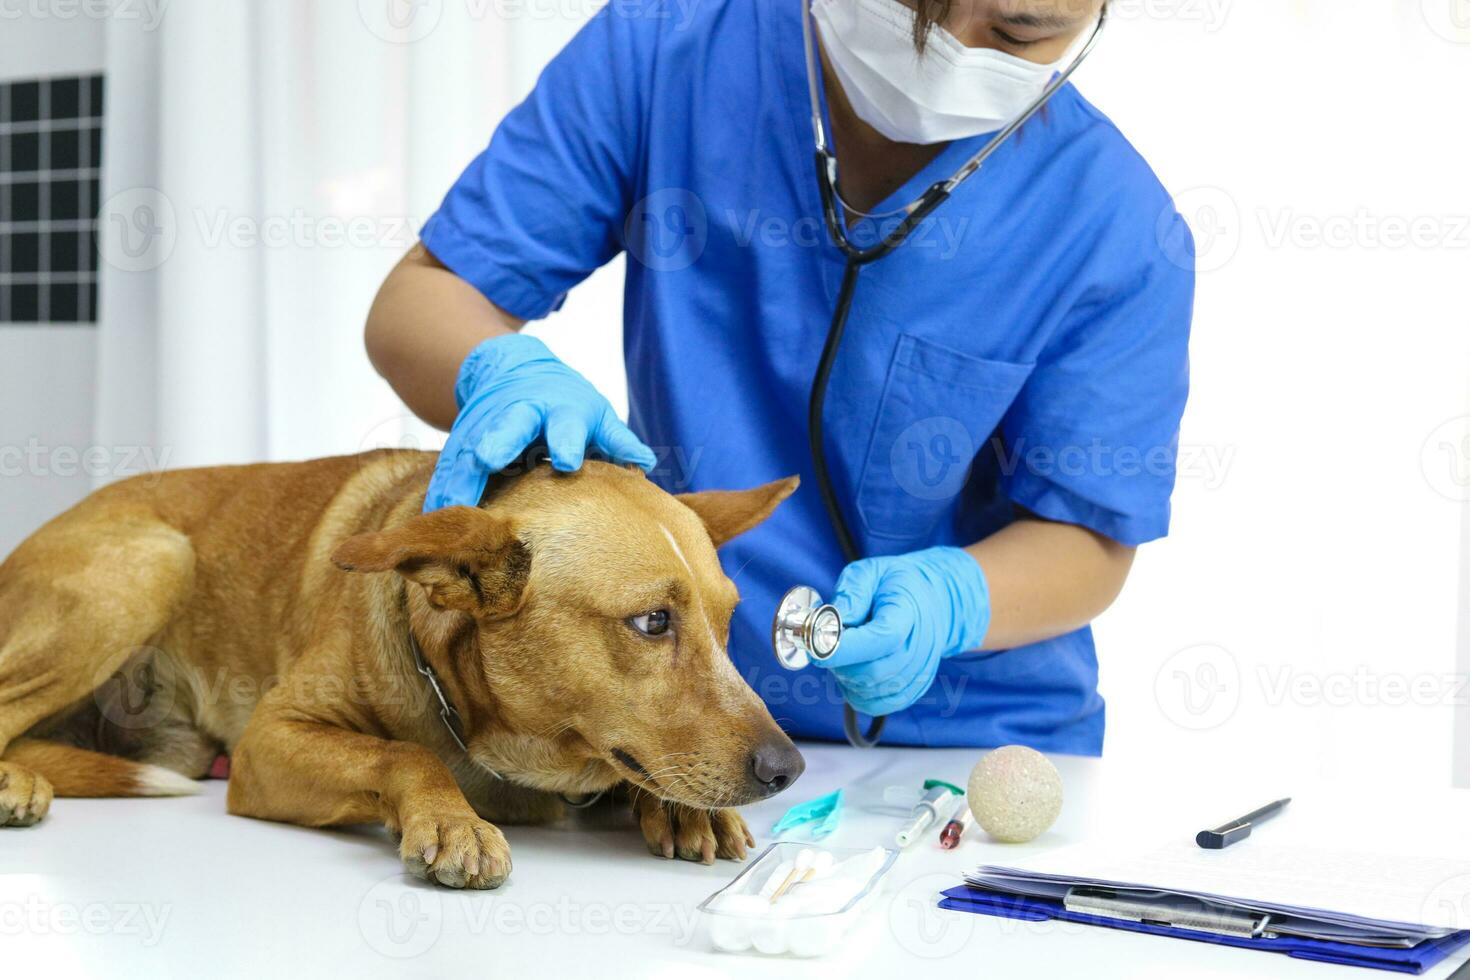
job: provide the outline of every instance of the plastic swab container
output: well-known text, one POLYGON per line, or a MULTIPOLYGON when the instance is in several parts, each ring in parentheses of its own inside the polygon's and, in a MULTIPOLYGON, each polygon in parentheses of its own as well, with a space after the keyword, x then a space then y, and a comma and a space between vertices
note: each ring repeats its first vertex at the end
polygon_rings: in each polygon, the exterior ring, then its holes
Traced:
POLYGON ((701 922, 711 945, 719 951, 807 957, 820 956, 836 948, 880 894, 882 882, 899 853, 892 849, 814 848, 811 843, 779 842, 772 844, 728 884, 700 903, 701 922), (770 898, 799 865, 811 870, 800 883, 793 883, 775 903, 770 898), (830 859, 813 860, 813 851, 829 853, 830 859))

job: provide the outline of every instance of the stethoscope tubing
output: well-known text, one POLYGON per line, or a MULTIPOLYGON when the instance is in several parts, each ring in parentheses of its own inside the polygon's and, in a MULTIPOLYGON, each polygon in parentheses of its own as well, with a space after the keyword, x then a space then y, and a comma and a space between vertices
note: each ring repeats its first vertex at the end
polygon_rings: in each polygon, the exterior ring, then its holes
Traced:
MULTIPOLYGON (((810 448, 817 485, 831 524, 847 561, 852 562, 862 557, 833 488, 824 445, 823 409, 830 376, 845 329, 862 262, 850 257, 846 264, 834 312, 811 388, 808 406, 808 429, 810 448)), ((856 712, 850 704, 844 702, 844 732, 850 744, 860 748, 871 748, 877 744, 885 723, 885 717, 874 717, 866 733, 859 727, 856 712)))
MULTIPOLYGON (((931 184, 919 198, 904 208, 902 220, 875 244, 861 248, 849 238, 837 184, 837 162, 826 141, 813 49, 815 41, 808 0, 803 0, 803 30, 815 147, 815 159, 823 216, 831 238, 846 260, 833 314, 811 388, 808 406, 809 443, 817 485, 831 524, 848 564, 863 558, 833 488, 825 449, 823 414, 830 377, 845 331, 861 268, 890 254, 904 243, 915 228, 949 197, 953 190, 979 170, 986 160, 1051 100, 1091 52, 1100 38, 1108 15, 1105 1, 1092 35, 1068 67, 1057 75, 1031 105, 1001 130, 949 178, 931 184)), ((853 747, 870 748, 878 744, 887 716, 874 717, 866 733, 859 727, 857 715, 850 703, 844 702, 843 732, 853 747)))

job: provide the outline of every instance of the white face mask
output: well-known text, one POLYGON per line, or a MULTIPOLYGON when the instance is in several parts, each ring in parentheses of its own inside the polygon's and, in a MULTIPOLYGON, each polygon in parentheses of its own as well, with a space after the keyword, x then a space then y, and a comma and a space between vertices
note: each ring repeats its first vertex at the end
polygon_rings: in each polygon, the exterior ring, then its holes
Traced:
POLYGON ((965 47, 951 34, 937 25, 932 28, 922 56, 912 46, 913 11, 896 0, 812 0, 812 12, 829 62, 856 114, 888 139, 901 142, 927 144, 967 138, 999 130, 1031 105, 1066 61, 1065 57, 1050 64, 1037 64, 997 50, 965 47))

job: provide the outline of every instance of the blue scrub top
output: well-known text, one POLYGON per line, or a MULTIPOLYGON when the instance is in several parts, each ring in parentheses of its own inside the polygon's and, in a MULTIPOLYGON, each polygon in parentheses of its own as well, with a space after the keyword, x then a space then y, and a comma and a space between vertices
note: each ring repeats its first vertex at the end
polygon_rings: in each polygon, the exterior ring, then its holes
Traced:
MULTIPOLYGON (((730 655, 792 735, 841 740, 842 695, 819 668, 785 672, 771 653, 770 622, 780 595, 796 583, 830 594, 844 561, 822 504, 807 450, 806 403, 844 265, 821 223, 805 85, 799 0, 614 0, 546 68, 532 94, 506 117, 421 232, 428 250, 511 315, 535 320, 557 309, 570 289, 621 251, 628 253, 624 317, 631 428, 661 455, 653 477, 670 492, 745 487, 797 473, 803 486, 769 521, 721 549, 722 562, 744 596, 732 623, 730 655)), ((1193 249, 1187 228, 1152 172, 1113 125, 1068 85, 894 254, 863 270, 824 414, 833 481, 863 552, 874 556, 979 540, 1012 521, 1015 506, 1134 545, 1167 533, 1179 422, 1187 392, 1193 249)), ((1099 755, 1105 726, 1092 634, 1083 629, 1049 641, 1000 653, 964 654, 945 660, 928 695, 888 720, 884 743, 947 746, 1022 744, 1049 751, 1099 755)), ((953 170, 985 141, 982 137, 953 143, 874 212, 892 211, 953 170)), ((866 222, 857 232, 871 240, 880 229, 866 222)))

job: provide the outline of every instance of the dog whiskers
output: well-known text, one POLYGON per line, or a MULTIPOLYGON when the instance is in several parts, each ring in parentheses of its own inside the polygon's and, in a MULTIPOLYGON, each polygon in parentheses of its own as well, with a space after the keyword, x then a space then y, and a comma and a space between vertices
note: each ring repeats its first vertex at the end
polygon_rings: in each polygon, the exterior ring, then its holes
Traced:
POLYGON ((713 766, 696 751, 685 750, 668 752, 647 761, 631 759, 641 763, 641 771, 620 756, 630 755, 621 749, 609 753, 631 772, 630 784, 636 793, 645 793, 660 801, 666 806, 684 806, 714 811, 734 806, 740 795, 738 789, 724 780, 714 778, 713 766))
POLYGON ((666 767, 666 768, 643 774, 644 781, 655 787, 660 787, 658 780, 660 776, 672 780, 676 780, 683 777, 684 774, 678 771, 678 767, 666 767))
POLYGON ((754 559, 754 555, 743 564, 730 578, 731 583, 737 583, 740 576, 754 559))
POLYGON ((687 791, 687 795, 692 798, 690 802, 680 801, 683 805, 704 808, 711 808, 707 802, 707 798, 702 780, 698 786, 691 778, 694 774, 693 770, 678 774, 678 778, 668 784, 666 791, 670 796, 676 796, 687 791))
POLYGON ((685 757, 698 754, 693 752, 670 752, 655 758, 649 763, 636 766, 631 765, 620 755, 628 755, 620 750, 614 750, 614 755, 626 766, 654 785, 658 785, 657 777, 676 771, 685 765, 681 762, 674 762, 659 768, 651 768, 669 760, 685 757))

